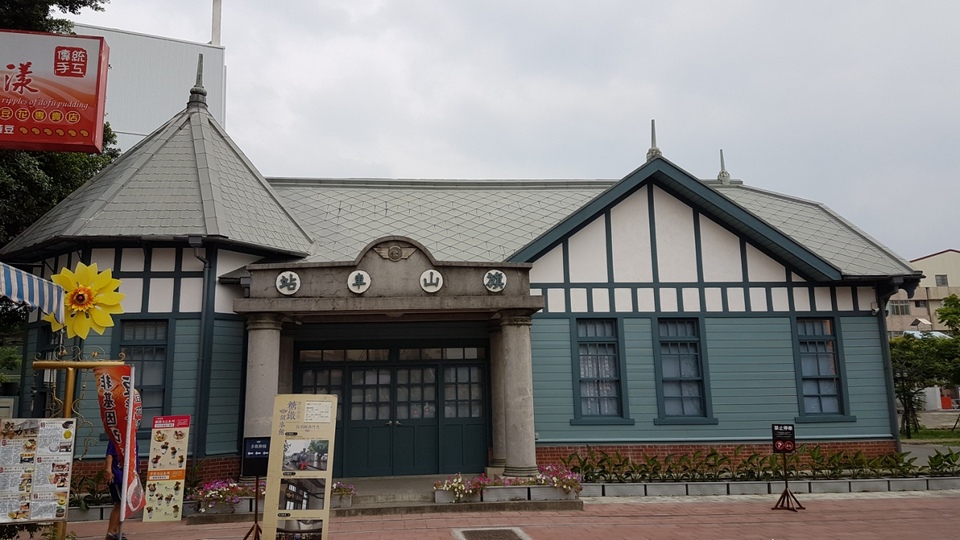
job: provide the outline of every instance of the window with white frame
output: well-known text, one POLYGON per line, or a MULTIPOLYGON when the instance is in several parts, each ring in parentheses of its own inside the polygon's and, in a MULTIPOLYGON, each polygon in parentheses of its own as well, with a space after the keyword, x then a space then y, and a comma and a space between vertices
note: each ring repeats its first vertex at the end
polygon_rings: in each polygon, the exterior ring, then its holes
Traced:
POLYGON ((577 321, 577 344, 579 363, 579 404, 581 417, 622 417, 620 366, 618 350, 617 320, 611 319, 588 319, 577 321))
POLYGON ((891 315, 910 315, 910 305, 909 301, 905 300, 889 300, 889 311, 891 315))

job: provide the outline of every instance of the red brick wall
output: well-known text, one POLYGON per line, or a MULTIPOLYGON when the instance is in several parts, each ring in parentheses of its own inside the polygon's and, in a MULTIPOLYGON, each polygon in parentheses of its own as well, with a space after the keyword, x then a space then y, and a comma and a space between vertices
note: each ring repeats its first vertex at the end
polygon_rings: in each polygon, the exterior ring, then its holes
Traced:
MULTIPOLYGON (((613 444, 609 445, 573 445, 537 446, 537 463, 559 463, 575 453, 585 458, 591 450, 596 453, 604 452, 610 455, 617 453, 636 462, 642 460, 643 456, 656 457, 662 460, 668 455, 676 457, 683 455, 690 455, 699 450, 705 454, 714 449, 725 456, 732 457, 739 444, 613 444)), ((892 454, 896 451, 895 441, 822 442, 807 442, 801 443, 810 447, 819 445, 823 453, 834 454, 842 450, 846 454, 851 456, 860 451, 869 458, 892 454)), ((744 444, 740 454, 746 456, 755 453, 766 455, 772 454, 772 442, 762 444, 744 444)))
MULTIPOLYGON (((238 479, 240 474, 240 457, 223 457, 221 458, 205 458, 201 460, 200 468, 197 472, 200 482, 205 482, 210 480, 231 478, 238 479)), ((72 476, 73 480, 84 477, 93 477, 105 467, 105 460, 85 460, 73 462, 72 476)), ((192 479, 195 462, 192 458, 187 461, 187 473, 188 479, 192 479)), ((142 478, 146 479, 147 465, 147 460, 141 459, 139 469, 142 478)))

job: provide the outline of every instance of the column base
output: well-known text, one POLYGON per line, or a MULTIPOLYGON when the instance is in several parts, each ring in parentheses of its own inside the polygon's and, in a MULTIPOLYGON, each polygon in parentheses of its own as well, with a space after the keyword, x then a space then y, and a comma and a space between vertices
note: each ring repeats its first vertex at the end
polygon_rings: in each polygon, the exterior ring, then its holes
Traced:
POLYGON ((535 477, 539 471, 536 466, 530 467, 518 467, 508 466, 504 468, 503 477, 535 477))

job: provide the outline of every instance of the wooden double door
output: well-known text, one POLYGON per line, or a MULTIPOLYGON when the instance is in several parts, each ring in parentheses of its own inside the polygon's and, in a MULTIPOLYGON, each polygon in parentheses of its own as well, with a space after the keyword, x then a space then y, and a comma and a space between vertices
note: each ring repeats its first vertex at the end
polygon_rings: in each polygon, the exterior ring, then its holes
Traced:
POLYGON ((484 347, 436 347, 404 348, 396 347, 381 349, 340 349, 302 350, 298 367, 301 393, 333 393, 339 396, 334 475, 344 477, 413 475, 482 471, 486 464, 489 442, 488 368, 484 347))

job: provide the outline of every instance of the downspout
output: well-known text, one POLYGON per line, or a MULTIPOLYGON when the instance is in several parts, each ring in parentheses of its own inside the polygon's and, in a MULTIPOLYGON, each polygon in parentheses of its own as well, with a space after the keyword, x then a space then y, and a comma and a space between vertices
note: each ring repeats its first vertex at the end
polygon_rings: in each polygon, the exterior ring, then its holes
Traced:
POLYGON ((208 426, 205 414, 200 413, 207 408, 204 397, 209 393, 204 391, 205 382, 207 351, 207 335, 210 324, 208 290, 210 266, 209 260, 199 252, 203 242, 203 238, 199 236, 189 236, 188 243, 193 249, 195 258, 203 263, 200 322, 198 341, 198 348, 195 405, 196 434, 194 452, 194 459, 196 460, 206 456, 206 434, 208 426))

